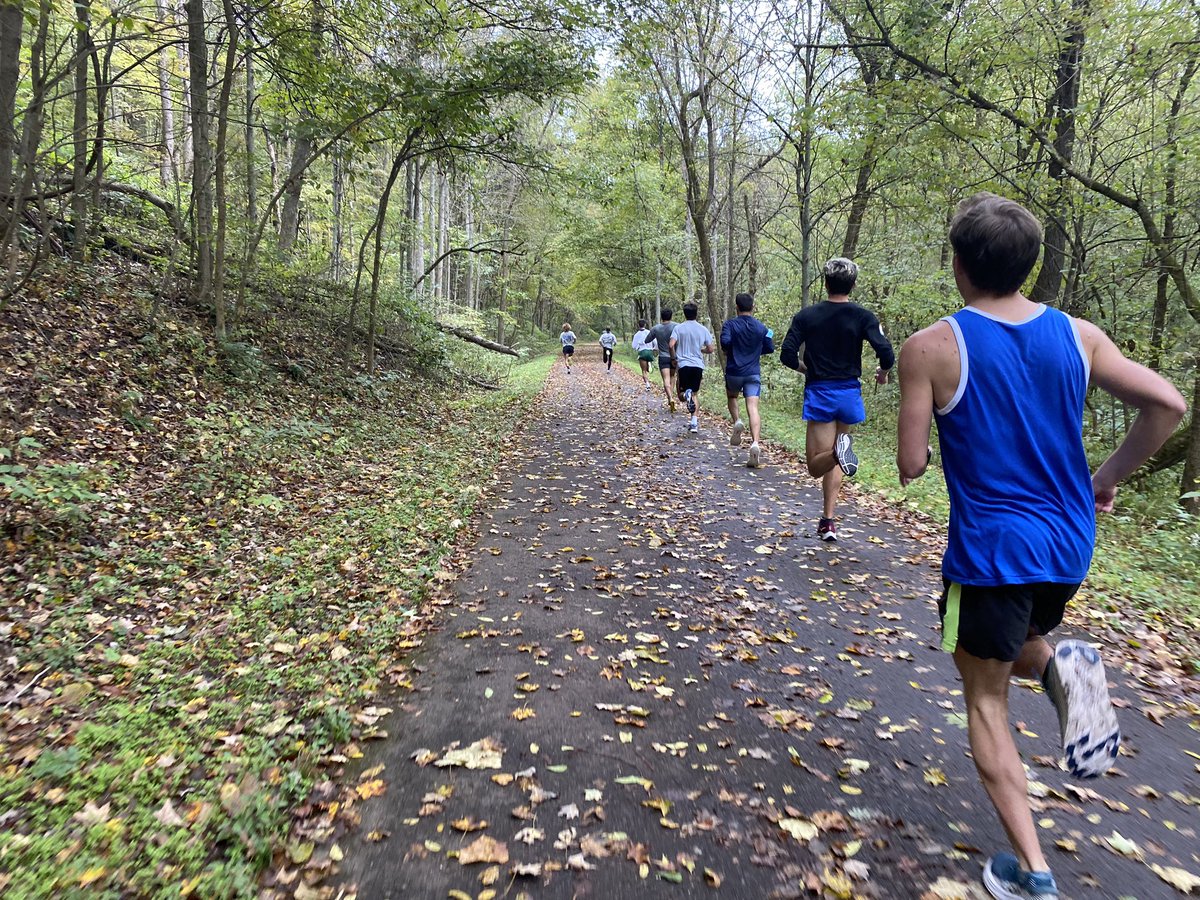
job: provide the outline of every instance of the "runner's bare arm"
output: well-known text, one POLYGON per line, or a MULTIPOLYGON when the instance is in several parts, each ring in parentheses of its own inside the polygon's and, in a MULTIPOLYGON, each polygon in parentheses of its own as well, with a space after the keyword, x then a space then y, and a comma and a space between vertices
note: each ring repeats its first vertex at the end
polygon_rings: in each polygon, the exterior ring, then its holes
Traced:
POLYGON ((906 486, 924 474, 928 465, 928 446, 934 406, 933 371, 933 355, 936 351, 936 344, 931 339, 930 328, 911 336, 902 347, 899 368, 900 402, 898 422, 897 462, 901 485, 906 486))
POLYGON ((1080 336, 1091 363, 1091 382, 1123 402, 1138 409, 1139 413, 1120 446, 1098 467, 1092 478, 1097 511, 1112 511, 1117 484, 1130 475, 1161 447, 1185 415, 1187 408, 1185 400, 1173 385, 1157 373, 1126 358, 1102 330, 1090 322, 1075 320, 1080 336))

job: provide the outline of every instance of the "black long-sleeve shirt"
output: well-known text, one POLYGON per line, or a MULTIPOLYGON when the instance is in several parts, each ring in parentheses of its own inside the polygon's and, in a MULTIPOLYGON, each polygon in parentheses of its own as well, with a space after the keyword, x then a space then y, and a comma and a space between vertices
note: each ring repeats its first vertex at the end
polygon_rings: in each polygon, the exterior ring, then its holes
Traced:
POLYGON ((856 379, 861 378, 862 341, 867 341, 875 351, 881 370, 891 369, 895 362, 894 352, 875 315, 857 303, 824 301, 796 312, 781 348, 780 361, 791 369, 800 369, 798 350, 803 343, 806 380, 811 382, 856 379))

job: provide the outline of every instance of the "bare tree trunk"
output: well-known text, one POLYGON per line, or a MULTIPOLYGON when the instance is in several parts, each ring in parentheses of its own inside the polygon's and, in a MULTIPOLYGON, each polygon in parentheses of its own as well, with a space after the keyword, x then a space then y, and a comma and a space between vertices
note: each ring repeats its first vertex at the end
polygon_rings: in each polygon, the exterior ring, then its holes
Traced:
POLYGON ((226 186, 229 109, 237 62, 237 54, 240 35, 232 0, 223 0, 223 10, 226 21, 227 41, 224 69, 217 110, 218 123, 216 147, 215 177, 216 209, 217 220, 216 227, 213 302, 215 314, 215 331, 218 342, 226 340, 226 308, 224 289, 227 257, 226 252, 226 240, 228 213, 226 186))
POLYGON ((1085 22, 1089 9, 1089 0, 1073 0, 1069 13, 1070 19, 1058 59, 1055 88, 1050 104, 1054 125, 1053 145, 1057 152, 1049 158, 1048 172, 1052 185, 1045 232, 1043 262, 1030 296, 1035 302, 1054 304, 1057 300, 1062 284, 1069 241, 1067 226, 1071 203, 1068 178, 1064 166, 1072 163, 1074 150, 1076 118, 1082 67, 1082 55, 1086 37, 1085 22))
POLYGON ((381 198, 376 218, 373 269, 368 315, 368 324, 366 366, 368 376, 373 376, 375 369, 376 345, 377 303, 379 283, 383 252, 382 247, 382 240, 391 193, 406 160, 407 148, 406 144, 405 151, 397 155, 394 159, 384 191, 381 198))
MULTIPOLYGON (((496 342, 502 344, 505 336, 505 328, 504 315, 506 311, 509 282, 509 255, 506 250, 501 252, 499 301, 498 308, 496 336, 496 342)), ((507 248, 509 244, 511 220, 506 217, 502 234, 502 246, 507 248)))
POLYGON ((451 298, 450 282, 451 256, 447 253, 450 249, 450 227, 451 223, 450 182, 449 177, 443 172, 440 177, 439 217, 439 254, 443 254, 439 284, 442 300, 447 306, 451 298))
POLYGON ((92 219, 91 230, 97 233, 100 229, 102 188, 106 167, 106 156, 105 152, 107 123, 109 119, 116 119, 116 108, 111 69, 111 59, 118 42, 119 20, 111 16, 108 35, 102 60, 98 54, 93 40, 89 37, 88 43, 91 50, 93 73, 96 83, 96 111, 93 144, 93 157, 91 181, 92 199, 90 210, 92 219), (113 100, 112 112, 106 111, 110 96, 113 100))
POLYGON ((801 302, 802 308, 808 306, 811 302, 812 268, 812 237, 813 225, 810 193, 812 169, 811 152, 811 137, 807 128, 796 145, 797 156, 795 166, 797 198, 800 206, 801 260, 801 277, 802 281, 801 302))
MULTIPOLYGON (((163 153, 160 162, 160 179, 164 187, 169 186, 176 177, 178 161, 176 155, 174 115, 173 103, 170 87, 170 72, 168 50, 164 45, 157 55, 157 69, 161 116, 162 142, 163 153)), ((164 26, 168 23, 168 11, 165 0, 156 0, 156 6, 158 22, 164 26)))
POLYGON ((88 83, 90 12, 88 0, 75 0, 76 26, 74 68, 73 140, 73 177, 72 214, 73 218, 72 259, 82 262, 86 258, 88 242, 88 204, 89 196, 86 189, 88 144, 88 83))
POLYGON ((333 234, 331 252, 331 276, 334 282, 340 282, 342 273, 341 261, 343 244, 343 230, 342 217, 344 197, 344 163, 341 153, 333 153, 332 194, 333 234))
POLYGON ((743 195, 748 239, 748 292, 752 295, 757 294, 758 258, 758 235, 759 227, 756 218, 752 212, 748 195, 743 195))
MULTIPOLYGON (((46 48, 52 4, 49 0, 41 0, 37 25, 30 50, 29 71, 31 98, 24 112, 19 160, 21 173, 16 179, 12 203, 12 217, 5 231, 0 258, 8 256, 10 248, 15 250, 17 233, 27 198, 32 196, 36 179, 37 158, 44 121, 45 103, 48 78, 46 48)), ((15 252, 9 261, 11 268, 16 266, 15 252)), ((45 237, 47 224, 40 222, 45 237)))
POLYGON ((851 201, 841 255, 846 258, 853 258, 856 254, 863 224, 870 197, 870 179, 875 167, 877 137, 873 131, 867 135, 857 171, 854 194, 851 201))
POLYGON ((192 190, 196 229, 197 263, 196 300, 202 307, 211 304, 213 288, 213 238, 212 151, 209 143, 208 74, 208 60, 204 13, 204 0, 187 0, 188 49, 190 84, 193 169, 192 190))
MULTIPOLYGON (((1194 56, 1186 64, 1173 98, 1167 125, 1165 144, 1168 156, 1164 180, 1163 241, 1173 242, 1175 238, 1178 160, 1177 138, 1180 114, 1185 97, 1200 62, 1194 56)), ((1157 372, 1160 368, 1169 298, 1168 289, 1171 275, 1164 270, 1160 270, 1156 288, 1156 297, 1153 311, 1148 365, 1157 372)))
POLYGON ((257 196, 256 145, 256 128, 254 120, 254 107, 256 102, 252 43, 248 41, 245 59, 245 142, 246 164, 247 212, 248 227, 258 220, 257 196))
POLYGON ((413 192, 412 199, 413 205, 412 218, 414 231, 413 236, 413 274, 425 271, 426 248, 425 207, 423 200, 423 190, 425 166, 419 159, 414 160, 413 177, 413 192))
MULTIPOLYGON (((9 195, 13 193, 17 143, 15 111, 16 96, 20 75, 21 49, 24 21, 23 12, 24 0, 0 0, 0 194, 9 195)), ((4 225, 4 217, 0 215, 0 231, 4 225)))
MULTIPOLYGON (((463 276, 462 296, 468 307, 474 308, 474 278, 475 262, 473 253, 468 255, 461 269, 463 276)), ((470 185, 469 182, 463 196, 463 206, 464 226, 467 246, 473 245, 474 239, 474 227, 470 185)))
MULTIPOLYGON (((190 66, 189 52, 185 44, 177 44, 177 54, 180 64, 185 67, 188 73, 182 80, 182 94, 183 106, 189 113, 184 119, 180 146, 182 150, 182 167, 176 176, 187 178, 191 175, 193 164, 193 151, 194 139, 192 133, 193 124, 190 113, 192 109, 191 85, 192 81, 190 66)), ((177 19, 181 14, 185 28, 187 21, 186 0, 182 0, 176 12, 177 19)))
MULTIPOLYGON (((300 204, 304 173, 311 161, 313 145, 315 122, 308 119, 302 119, 296 130, 286 192, 281 213, 279 247, 286 253, 292 250, 298 235, 300 204)), ((319 58, 322 51, 322 40, 324 11, 320 0, 313 0, 311 9, 310 34, 314 56, 319 58)))
MULTIPOLYGON (((288 173, 288 179, 280 216, 279 248, 288 253, 293 247, 299 232, 299 212, 304 173, 312 152, 312 141, 305 131, 301 130, 294 139, 291 161, 288 173)), ((301 123, 300 128, 305 129, 307 123, 301 123)))
MULTIPOLYGON (((735 316, 734 299, 737 292, 735 282, 735 228, 737 215, 734 178, 735 174, 736 146, 737 132, 735 127, 732 135, 727 169, 725 257, 725 296, 724 301, 725 317, 735 316)), ((717 328, 718 323, 714 322, 712 327, 717 328)))

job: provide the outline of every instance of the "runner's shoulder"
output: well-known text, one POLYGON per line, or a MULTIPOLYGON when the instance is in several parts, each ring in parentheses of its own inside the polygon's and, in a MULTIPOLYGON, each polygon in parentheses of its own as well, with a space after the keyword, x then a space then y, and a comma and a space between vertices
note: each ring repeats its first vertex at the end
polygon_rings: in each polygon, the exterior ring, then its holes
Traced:
POLYGON ((938 321, 915 333, 906 339, 902 347, 901 354, 906 363, 920 365, 922 361, 930 361, 949 356, 957 357, 957 343, 951 326, 943 320, 938 321))

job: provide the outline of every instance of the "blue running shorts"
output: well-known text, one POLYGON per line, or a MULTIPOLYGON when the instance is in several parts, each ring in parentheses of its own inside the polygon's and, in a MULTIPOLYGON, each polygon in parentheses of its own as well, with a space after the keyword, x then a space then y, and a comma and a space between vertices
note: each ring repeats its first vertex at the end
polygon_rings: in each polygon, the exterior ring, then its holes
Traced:
POLYGON ((837 422, 848 425, 860 424, 866 419, 860 384, 856 378, 847 380, 825 381, 807 384, 805 388, 802 414, 804 420, 822 423, 837 422))
POLYGON ((726 375, 725 382, 727 396, 733 398, 743 393, 746 398, 761 396, 761 379, 760 375, 740 376, 732 376, 726 375))

